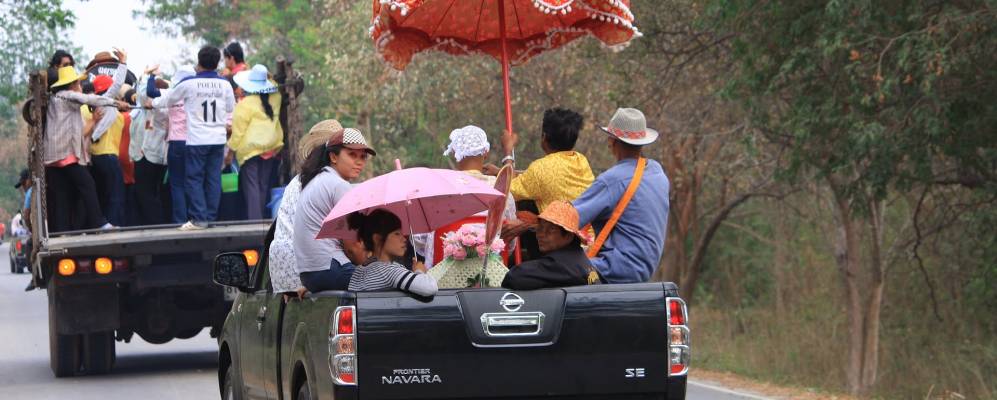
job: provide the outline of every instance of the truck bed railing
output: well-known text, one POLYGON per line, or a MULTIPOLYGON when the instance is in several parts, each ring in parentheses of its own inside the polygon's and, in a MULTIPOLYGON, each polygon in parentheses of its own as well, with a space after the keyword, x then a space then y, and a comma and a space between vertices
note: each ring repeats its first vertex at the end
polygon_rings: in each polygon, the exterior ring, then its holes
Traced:
MULTIPOLYGON (((91 229, 68 231, 49 233, 50 238, 80 235, 96 235, 112 233, 127 232, 158 229, 177 228, 182 224, 160 224, 156 225, 147 225, 123 227, 118 227, 111 229, 91 229)), ((242 220, 240 221, 224 221, 212 222, 208 224, 208 229, 215 227, 235 226, 264 224, 268 224, 273 221, 267 220, 242 220)))

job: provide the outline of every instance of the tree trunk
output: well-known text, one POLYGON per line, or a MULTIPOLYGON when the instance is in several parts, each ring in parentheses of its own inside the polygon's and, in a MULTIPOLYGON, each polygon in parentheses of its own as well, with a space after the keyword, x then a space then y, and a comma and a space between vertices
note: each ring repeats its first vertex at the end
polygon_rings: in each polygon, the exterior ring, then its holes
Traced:
POLYGON ((858 225, 851 210, 851 205, 843 191, 832 182, 832 188, 838 219, 838 232, 835 245, 835 259, 842 274, 846 292, 849 346, 846 367, 847 385, 850 393, 857 394, 862 390, 862 377, 864 337, 864 322, 861 295, 859 267, 859 250, 860 242, 858 225))
MULTIPOLYGON (((681 283, 682 272, 686 270, 687 258, 685 252, 684 240, 688 232, 681 227, 678 220, 670 217, 665 246, 665 253, 661 263, 655 273, 655 279, 668 282, 681 283)), ((675 215, 674 211, 671 216, 675 215)))
POLYGON ((688 270, 681 282, 679 287, 681 297, 688 303, 692 302, 693 295, 695 286, 697 282, 701 266, 704 261, 708 247, 722 223, 736 207, 742 204, 751 197, 755 193, 746 193, 739 196, 725 205, 714 217, 702 236, 697 242, 694 249, 694 255, 688 267, 688 270))
POLYGON ((859 393, 863 395, 867 394, 877 380, 879 332, 880 328, 880 317, 884 288, 883 250, 884 238, 884 209, 885 203, 881 201, 875 201, 870 204, 871 216, 871 250, 869 296, 866 306, 863 345, 863 366, 859 393))
POLYGON ((786 310, 785 303, 786 270, 791 258, 787 247, 790 240, 790 234, 786 221, 774 206, 769 209, 769 215, 775 226, 774 251, 773 273, 774 281, 774 291, 776 315, 780 316, 785 315, 786 310))

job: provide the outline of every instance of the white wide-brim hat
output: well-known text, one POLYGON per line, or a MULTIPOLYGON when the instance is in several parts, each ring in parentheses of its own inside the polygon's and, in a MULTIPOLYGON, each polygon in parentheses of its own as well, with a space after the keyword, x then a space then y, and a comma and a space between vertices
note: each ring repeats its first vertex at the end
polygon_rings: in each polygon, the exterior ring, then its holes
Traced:
POLYGON ((615 138, 631 145, 642 146, 652 143, 658 139, 659 135, 658 131, 647 127, 644 114, 639 110, 632 108, 618 108, 607 127, 600 127, 603 131, 615 138))
POLYGON ((234 75, 233 80, 245 92, 249 94, 256 94, 273 93, 277 91, 277 87, 273 82, 269 80, 267 68, 264 65, 258 64, 253 66, 250 70, 240 72, 234 75))

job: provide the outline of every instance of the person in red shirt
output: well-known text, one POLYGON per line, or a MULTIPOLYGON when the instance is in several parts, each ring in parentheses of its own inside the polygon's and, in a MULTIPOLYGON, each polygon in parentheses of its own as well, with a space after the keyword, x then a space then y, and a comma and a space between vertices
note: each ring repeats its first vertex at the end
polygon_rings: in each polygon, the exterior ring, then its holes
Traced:
MULTIPOLYGON (((135 181, 135 164, 130 156, 131 130, 132 117, 130 113, 122 113, 124 120, 119 147, 119 152, 118 161, 122 171, 123 179, 125 190, 125 198, 124 225, 137 225, 137 218, 134 214, 135 202, 134 187, 135 181)), ((123 100, 133 106, 135 106, 135 89, 130 89, 123 94, 123 100)))
POLYGON ((223 49, 223 55, 225 68, 221 75, 227 78, 231 77, 238 73, 248 69, 248 66, 245 62, 244 52, 241 46, 238 42, 232 42, 223 49))

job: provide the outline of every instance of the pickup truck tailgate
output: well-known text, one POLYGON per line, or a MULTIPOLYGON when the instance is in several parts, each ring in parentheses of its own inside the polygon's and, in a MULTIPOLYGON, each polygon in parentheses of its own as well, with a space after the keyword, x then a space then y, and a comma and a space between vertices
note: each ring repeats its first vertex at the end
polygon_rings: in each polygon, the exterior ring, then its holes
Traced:
POLYGON ((431 300, 421 300, 398 293, 378 292, 357 294, 357 379, 360 399, 493 398, 545 395, 560 396, 615 394, 665 393, 668 375, 668 345, 665 303, 666 290, 675 290, 672 284, 650 283, 635 285, 601 285, 530 291, 495 289, 443 290, 431 300))

